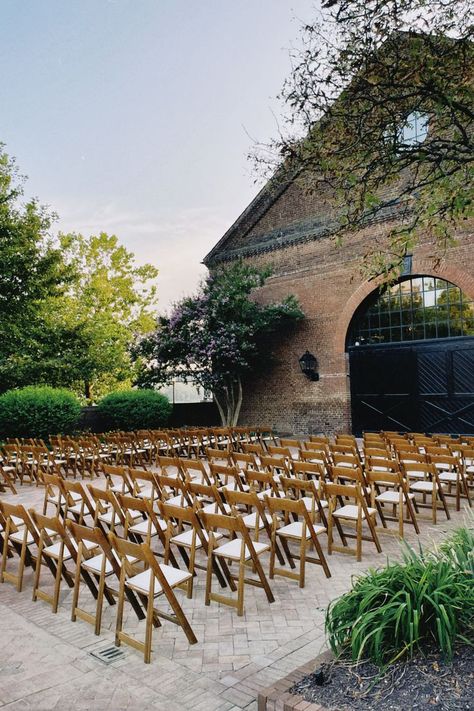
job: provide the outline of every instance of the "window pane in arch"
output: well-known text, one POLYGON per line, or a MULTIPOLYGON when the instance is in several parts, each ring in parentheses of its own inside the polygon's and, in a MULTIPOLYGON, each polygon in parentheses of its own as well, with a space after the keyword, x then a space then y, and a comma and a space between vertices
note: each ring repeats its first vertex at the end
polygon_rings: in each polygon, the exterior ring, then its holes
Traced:
POLYGON ((359 345, 466 336, 474 336, 474 303, 455 285, 445 280, 428 276, 416 276, 402 279, 391 287, 377 290, 361 306, 352 321, 348 341, 348 345, 359 345))

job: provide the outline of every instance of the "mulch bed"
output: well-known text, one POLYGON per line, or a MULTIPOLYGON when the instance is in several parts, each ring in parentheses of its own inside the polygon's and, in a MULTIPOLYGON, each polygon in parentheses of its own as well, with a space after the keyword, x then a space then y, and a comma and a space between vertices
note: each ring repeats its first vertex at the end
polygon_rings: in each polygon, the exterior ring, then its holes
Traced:
POLYGON ((465 711, 474 709, 474 647, 467 645, 458 645, 451 663, 444 661, 438 652, 432 651, 423 655, 419 654, 408 660, 394 663, 383 673, 371 662, 353 663, 339 659, 322 665, 291 688, 290 692, 301 695, 306 701, 319 704, 332 711, 400 711, 415 710, 465 711))

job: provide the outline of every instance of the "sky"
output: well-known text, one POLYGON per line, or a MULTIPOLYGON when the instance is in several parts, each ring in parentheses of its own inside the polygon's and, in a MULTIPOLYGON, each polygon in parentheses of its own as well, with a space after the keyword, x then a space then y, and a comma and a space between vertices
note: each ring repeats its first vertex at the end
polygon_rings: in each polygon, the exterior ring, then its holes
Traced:
POLYGON ((315 0, 0 0, 0 63, 2 79, 0 122, 0 139, 27 178, 25 197, 35 196, 58 214, 57 230, 96 234, 101 231, 116 234, 122 244, 135 253, 138 263, 150 262, 158 267, 159 311, 166 311, 173 301, 194 292, 206 270, 200 262, 260 189, 262 182, 247 157, 256 142, 265 142, 277 135, 284 109, 277 97, 291 69, 289 49, 297 43, 301 25, 315 17, 315 0))

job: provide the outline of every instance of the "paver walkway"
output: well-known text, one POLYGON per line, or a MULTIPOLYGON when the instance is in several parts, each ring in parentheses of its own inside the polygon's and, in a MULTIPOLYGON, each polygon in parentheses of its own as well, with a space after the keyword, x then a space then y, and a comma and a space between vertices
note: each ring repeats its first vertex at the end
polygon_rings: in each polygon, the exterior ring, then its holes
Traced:
MULTIPOLYGON (((239 709, 256 710, 257 692, 325 650, 324 612, 329 602, 350 588, 351 576, 374 566, 384 565, 388 556, 392 559, 399 557, 401 548, 394 536, 381 536, 383 554, 376 554, 371 544, 364 544, 363 561, 359 564, 350 556, 335 554, 328 558, 333 578, 327 580, 319 566, 307 565, 306 587, 301 591, 294 581, 278 578, 271 582, 276 601, 269 605, 261 589, 246 586, 245 615, 239 618, 233 609, 212 603, 208 608, 204 604, 204 572, 199 570, 193 600, 188 600, 178 590, 178 596, 199 641, 197 645, 189 645, 181 629, 167 622, 153 634, 153 652, 151 665, 144 665, 141 654, 128 647, 123 647, 125 658, 108 666, 89 654, 114 645, 115 608, 104 605, 103 633, 96 637, 91 626, 80 620, 74 623, 70 621, 71 591, 64 584, 59 612, 54 616, 46 602, 31 600, 32 571, 27 569, 22 593, 18 594, 11 583, 0 584, 0 708, 41 711, 53 709, 97 710, 154 709, 161 711, 233 711, 239 709)), ((437 527, 422 521, 420 542, 431 545, 463 522, 465 513, 453 513, 451 522, 444 521, 442 513, 437 527)), ((41 509, 43 490, 24 485, 17 496, 1 495, 6 499, 41 509)), ((143 636, 144 624, 128 611, 123 628, 143 636)), ((416 545, 418 538, 407 525, 407 540, 416 545)), ((42 576, 43 586, 49 581, 46 568, 42 576)), ((86 601, 89 593, 85 591, 80 601, 86 601)), ((268 572, 268 557, 263 566, 268 572)))

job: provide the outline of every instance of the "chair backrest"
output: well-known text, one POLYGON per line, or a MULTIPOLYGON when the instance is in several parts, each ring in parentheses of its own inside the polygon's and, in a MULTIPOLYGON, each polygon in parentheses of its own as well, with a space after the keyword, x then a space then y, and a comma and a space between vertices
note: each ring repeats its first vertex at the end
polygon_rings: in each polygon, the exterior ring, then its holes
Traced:
POLYGON ((352 454, 346 454, 335 452, 332 455, 333 462, 336 467, 344 466, 348 468, 356 468, 360 467, 360 459, 358 455, 352 454))
POLYGON ((360 467, 356 468, 349 467, 343 466, 331 466, 331 477, 334 482, 343 482, 347 480, 356 482, 362 485, 365 483, 362 469, 360 467))
POLYGON ((408 462, 402 461, 401 464, 402 470, 406 477, 410 480, 410 475, 418 475, 422 474, 425 479, 429 479, 436 475, 436 469, 433 464, 426 462, 408 462))
POLYGON ((130 479, 127 467, 114 465, 102 464, 102 470, 105 476, 108 489, 116 485, 113 477, 119 478, 122 491, 121 493, 127 493, 131 495, 133 492, 133 485, 130 479))
POLYGON ((57 516, 52 517, 41 514, 32 508, 28 510, 32 520, 40 533, 40 538, 48 545, 52 544, 51 532, 54 532, 60 539, 61 544, 67 549, 74 561, 76 561, 76 550, 70 538, 65 525, 61 519, 57 516))
POLYGON ((97 526, 99 520, 101 515, 108 513, 110 509, 112 514, 110 526, 113 531, 118 521, 120 525, 125 526, 125 516, 118 502, 115 494, 110 490, 104 490, 89 484, 87 488, 95 504, 94 521, 94 526, 97 526))
POLYGON ((373 456, 367 456, 365 463, 365 468, 374 470, 391 472, 395 472, 399 471, 399 462, 393 459, 388 458, 387 456, 383 457, 373 456))
POLYGON ((419 452, 420 451, 413 452, 409 452, 401 451, 397 453, 400 463, 422 463, 426 462, 426 455, 419 452))
POLYGON ((200 476, 202 481, 209 484, 210 483, 208 471, 203 461, 199 459, 195 459, 179 458, 180 467, 186 480, 192 480, 196 475, 200 476))
POLYGON ((250 452, 237 452, 233 451, 232 454, 232 458, 235 466, 240 469, 244 470, 248 468, 252 469, 258 469, 258 466, 255 454, 250 452))
POLYGON ((16 533, 20 531, 19 525, 16 521, 16 519, 21 521, 25 528, 25 539, 28 532, 31 535, 37 546, 39 542, 39 534, 29 514, 23 505, 19 504, 14 504, 1 500, 0 501, 0 511, 8 525, 9 529, 11 533, 16 533))
POLYGON ((167 476, 179 476, 180 472, 180 464, 178 456, 166 456, 158 455, 156 459, 157 460, 157 464, 161 471, 161 473, 167 476))
POLYGON ((150 489, 150 496, 147 498, 153 499, 157 497, 158 487, 155 474, 146 470, 130 468, 128 472, 133 485, 133 495, 137 495, 141 491, 141 486, 145 481, 150 489))
POLYGON ((306 480, 311 479, 315 479, 320 481, 324 481, 327 472, 321 463, 309 461, 295 461, 293 464, 293 471, 296 477, 306 480))
POLYGON ((310 435, 309 441, 313 443, 329 445, 329 439, 327 436, 323 435, 310 435))
POLYGON ((273 476, 272 472, 266 472, 249 470, 245 470, 244 474, 246 482, 253 491, 261 492, 270 489, 272 490, 272 495, 277 497, 281 496, 278 486, 273 476))
POLYGON ((214 484, 209 485, 196 482, 187 482, 186 487, 189 497, 193 505, 197 508, 202 507, 202 500, 203 498, 215 503, 216 511, 225 512, 223 499, 216 485, 214 484))
POLYGON ((261 443, 251 443, 244 442, 246 443, 242 443, 242 448, 244 453, 250 453, 255 454, 260 457, 262 455, 266 453, 266 450, 261 443))
POLYGON ((208 447, 206 449, 206 455, 208 460, 211 464, 215 463, 224 465, 231 466, 232 463, 231 452, 230 448, 223 449, 219 449, 208 447))
POLYGON ((239 489, 242 489, 241 470, 234 465, 230 466, 211 463, 210 464, 210 470, 211 480, 219 487, 228 485, 230 482, 234 482, 239 489))
POLYGON ((263 455, 260 457, 261 467, 275 474, 281 472, 285 474, 290 474, 290 468, 286 459, 281 457, 273 456, 267 456, 263 455))

